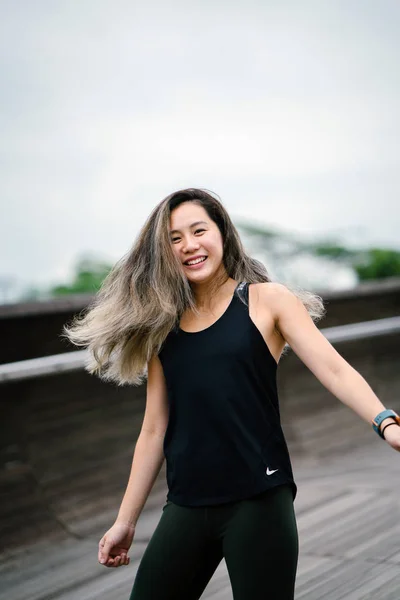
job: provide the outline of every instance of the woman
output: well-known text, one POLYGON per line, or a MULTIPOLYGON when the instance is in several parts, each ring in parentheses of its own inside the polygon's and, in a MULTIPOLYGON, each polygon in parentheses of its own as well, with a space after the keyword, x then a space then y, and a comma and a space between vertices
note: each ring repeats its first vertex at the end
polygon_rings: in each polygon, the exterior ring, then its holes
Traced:
POLYGON ((275 371, 287 343, 326 388, 342 401, 373 426, 395 450, 400 450, 400 420, 396 413, 386 410, 365 380, 336 351, 313 323, 325 314, 321 298, 308 292, 289 290, 287 286, 271 282, 262 264, 246 255, 237 232, 222 204, 206 190, 185 189, 168 196, 152 211, 131 252, 114 267, 86 315, 65 331, 74 344, 88 346, 91 359, 86 368, 106 380, 137 385, 147 377, 146 407, 141 431, 136 444, 129 481, 116 521, 99 542, 99 562, 111 568, 129 564, 128 552, 134 537, 136 523, 166 457, 168 492, 159 522, 139 564, 130 600, 199 599, 221 559, 225 559, 235 600, 293 600, 298 556, 298 536, 293 504, 297 492, 285 439, 281 428, 275 371))

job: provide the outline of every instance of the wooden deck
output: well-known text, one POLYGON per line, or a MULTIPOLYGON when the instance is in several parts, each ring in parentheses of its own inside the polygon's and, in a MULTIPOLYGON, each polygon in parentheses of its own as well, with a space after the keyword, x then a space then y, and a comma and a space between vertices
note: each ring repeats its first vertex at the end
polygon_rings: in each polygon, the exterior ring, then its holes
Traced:
MULTIPOLYGON (((296 589, 296 600, 400 600, 400 455, 371 432, 368 444, 351 452, 323 459, 293 460, 295 476, 299 489, 295 504, 300 540, 300 553, 296 589)), ((131 565, 117 569, 106 569, 97 563, 97 548, 98 538, 92 535, 82 538, 40 543, 11 554, 0 564, 0 598, 10 600, 120 600, 128 598, 140 558, 159 519, 164 498, 165 488, 157 493, 158 503, 152 503, 153 508, 145 509, 138 523, 136 535, 131 551, 131 565)), ((225 562, 222 561, 202 596, 203 599, 226 600, 233 598, 225 562)))

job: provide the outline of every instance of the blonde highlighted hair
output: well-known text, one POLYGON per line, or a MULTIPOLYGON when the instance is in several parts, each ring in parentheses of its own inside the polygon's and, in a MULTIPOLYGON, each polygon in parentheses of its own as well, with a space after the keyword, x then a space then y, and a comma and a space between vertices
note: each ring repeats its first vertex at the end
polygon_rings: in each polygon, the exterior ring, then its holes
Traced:
MULTIPOLYGON (((106 381, 112 381, 120 385, 141 385, 147 377, 147 365, 152 356, 158 353, 168 333, 179 323, 181 315, 187 310, 196 311, 194 294, 180 262, 172 249, 169 231, 170 213, 183 202, 191 201, 201 206, 218 227, 223 238, 223 265, 226 278, 254 283, 271 281, 263 264, 246 254, 238 233, 222 203, 210 192, 204 189, 189 188, 172 193, 161 201, 152 211, 138 235, 130 251, 117 262, 104 280, 100 289, 85 311, 74 317, 71 324, 63 327, 63 335, 75 345, 88 348, 88 360, 85 366, 86 370, 106 381)), ((301 300, 314 321, 321 319, 325 312, 322 299, 315 294, 300 289, 292 290, 301 300)), ((223 281, 217 276, 214 284, 217 290, 223 281)))

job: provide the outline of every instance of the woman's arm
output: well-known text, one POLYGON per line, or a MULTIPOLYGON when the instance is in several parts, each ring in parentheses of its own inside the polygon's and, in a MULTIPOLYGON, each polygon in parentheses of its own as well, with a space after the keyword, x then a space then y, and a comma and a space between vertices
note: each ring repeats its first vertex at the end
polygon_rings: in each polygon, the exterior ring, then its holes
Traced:
POLYGON ((164 459, 163 443, 168 420, 168 404, 166 387, 162 367, 158 357, 154 357, 149 361, 146 397, 146 408, 140 434, 136 443, 129 480, 117 517, 117 521, 123 521, 135 526, 162 466, 164 459))
MULTIPOLYGON (((385 407, 362 376, 341 356, 319 330, 314 323, 300 299, 285 286, 277 283, 268 283, 269 289, 265 288, 263 293, 268 294, 268 302, 273 311, 277 329, 292 349, 302 361, 326 388, 341 401, 348 406, 369 424, 385 407)), ((386 429, 385 438, 396 449, 400 451, 400 426, 391 426, 386 429)), ((396 421, 390 417, 382 422, 381 429, 388 423, 396 421)))

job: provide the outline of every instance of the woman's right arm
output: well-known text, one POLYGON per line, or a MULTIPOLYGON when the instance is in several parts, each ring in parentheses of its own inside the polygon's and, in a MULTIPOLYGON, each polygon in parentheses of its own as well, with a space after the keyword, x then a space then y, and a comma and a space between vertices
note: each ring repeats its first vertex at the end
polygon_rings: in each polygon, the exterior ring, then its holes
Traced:
POLYGON ((144 417, 140 433, 135 446, 129 480, 116 520, 128 523, 135 526, 142 510, 159 473, 165 458, 163 448, 164 437, 168 422, 168 403, 166 386, 162 366, 158 357, 154 355, 148 365, 148 372, 146 396, 146 405, 144 417))
POLYGON ((107 567, 116 567, 129 564, 128 552, 133 540, 137 521, 158 475, 164 460, 163 442, 168 421, 168 407, 167 394, 164 376, 161 364, 157 356, 153 356, 148 365, 148 372, 145 413, 140 433, 135 446, 129 480, 115 523, 103 536, 99 543, 98 560, 107 567))

